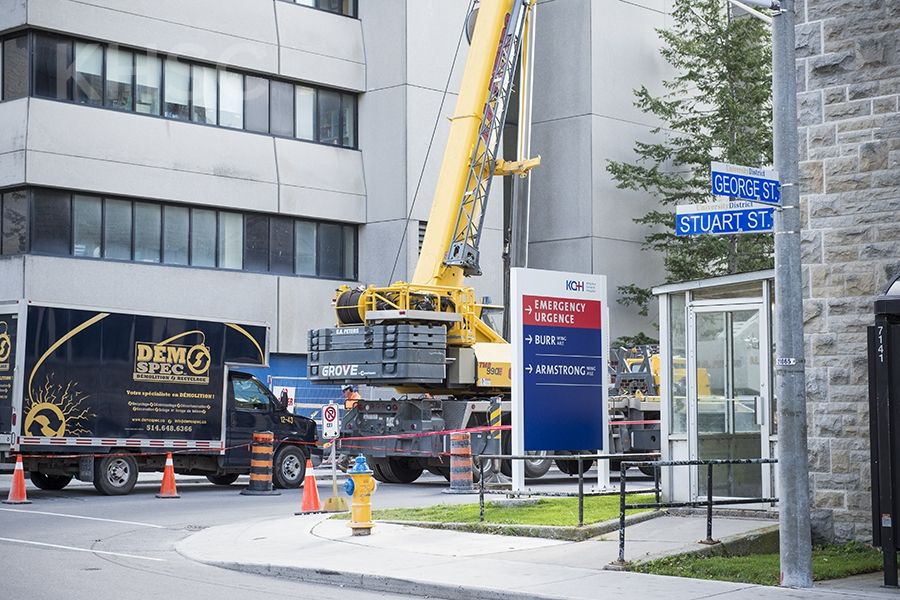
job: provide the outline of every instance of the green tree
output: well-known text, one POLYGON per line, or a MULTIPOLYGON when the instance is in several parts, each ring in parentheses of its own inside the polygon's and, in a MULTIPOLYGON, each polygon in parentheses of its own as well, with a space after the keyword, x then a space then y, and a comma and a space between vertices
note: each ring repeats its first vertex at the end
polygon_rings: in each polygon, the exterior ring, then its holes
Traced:
MULTIPOLYGON (((649 193, 658 199, 661 206, 634 221, 650 228, 642 249, 663 253, 667 282, 683 281, 770 268, 773 264, 773 239, 771 234, 677 237, 674 232, 674 205, 700 203, 710 199, 710 161, 758 166, 772 164, 771 50, 769 29, 764 23, 746 14, 736 15, 726 0, 675 0, 671 28, 657 30, 662 42, 661 54, 672 67, 674 78, 664 81, 661 95, 653 95, 645 86, 635 91, 637 108, 656 117, 661 125, 652 130, 656 141, 637 141, 634 148, 638 159, 633 163, 609 161, 607 169, 620 188, 649 193)), ((637 306, 644 316, 651 296, 648 289, 632 284, 619 287, 620 304, 637 306)))

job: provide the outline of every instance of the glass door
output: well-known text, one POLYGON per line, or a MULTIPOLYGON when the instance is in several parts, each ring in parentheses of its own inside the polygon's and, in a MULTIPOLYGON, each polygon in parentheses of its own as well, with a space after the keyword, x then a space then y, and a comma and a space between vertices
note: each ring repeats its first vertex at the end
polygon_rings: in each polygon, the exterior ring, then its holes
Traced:
MULTIPOLYGON (((768 457, 767 415, 768 404, 768 329, 761 303, 720 305, 704 304, 690 306, 688 340, 689 368, 694 376, 688 391, 692 443, 691 454, 698 459, 735 459, 768 457)), ((769 487, 762 465, 717 465, 713 472, 713 495, 717 497, 736 498, 762 497, 769 487)), ((696 497, 705 497, 707 493, 707 467, 698 467, 693 475, 696 497)))

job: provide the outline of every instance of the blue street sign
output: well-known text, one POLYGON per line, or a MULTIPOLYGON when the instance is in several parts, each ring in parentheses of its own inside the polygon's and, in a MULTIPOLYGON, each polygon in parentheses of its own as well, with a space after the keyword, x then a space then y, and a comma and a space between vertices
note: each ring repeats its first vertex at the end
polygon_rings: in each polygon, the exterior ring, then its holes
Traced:
POLYGON ((728 202, 730 203, 686 205, 677 207, 676 222, 676 236, 703 235, 719 235, 768 232, 774 229, 774 208, 755 205, 748 202, 728 202))
POLYGON ((781 203, 779 175, 775 170, 711 162, 711 190, 714 195, 773 204, 781 203))

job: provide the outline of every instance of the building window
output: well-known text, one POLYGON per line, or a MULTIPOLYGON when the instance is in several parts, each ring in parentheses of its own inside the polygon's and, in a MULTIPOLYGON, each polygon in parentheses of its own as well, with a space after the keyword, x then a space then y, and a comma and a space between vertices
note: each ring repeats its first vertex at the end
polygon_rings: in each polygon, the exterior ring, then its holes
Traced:
POLYGON ((106 100, 105 106, 119 110, 131 111, 133 107, 133 90, 134 56, 132 52, 110 47, 107 52, 106 100))
POLYGON ((220 125, 239 129, 243 128, 244 104, 244 78, 242 74, 220 70, 219 75, 220 107, 220 125))
POLYGON ((72 252, 74 256, 79 256, 101 258, 102 230, 102 199, 97 197, 73 195, 72 202, 72 231, 73 245, 72 252))
POLYGON ((356 147, 356 97, 348 94, 342 94, 341 99, 341 106, 342 116, 341 120, 342 132, 342 145, 346 147, 356 147))
POLYGON ((8 255, 32 252, 43 254, 95 258, 239 270, 263 273, 349 279, 356 278, 357 233, 354 225, 299 219, 289 216, 188 207, 148 201, 108 198, 64 191, 32 188, 0 194, 2 253, 8 255))
POLYGON ((307 221, 297 221, 295 224, 295 245, 296 249, 295 266, 295 270, 298 275, 317 275, 316 262, 317 232, 315 223, 307 221))
POLYGON ((217 226, 216 211, 205 209, 191 209, 191 262, 192 266, 211 267, 216 267, 216 246, 217 226))
POLYGON ((282 136, 294 136, 294 86, 288 83, 276 81, 272 81, 270 85, 270 133, 282 136))
POLYGON ((98 106, 103 104, 103 66, 104 54, 102 45, 94 43, 79 42, 75 43, 75 101, 79 103, 98 106))
POLYGON ((336 145, 340 144, 342 139, 340 123, 341 117, 341 95, 335 92, 320 90, 318 94, 318 141, 323 143, 336 145))
POLYGON ((165 84, 165 91, 164 116, 175 119, 188 120, 189 116, 190 80, 190 66, 172 59, 166 58, 164 76, 165 84))
POLYGON ((132 260, 132 205, 131 201, 106 199, 104 203, 104 219, 103 254, 104 258, 124 260, 132 260))
POLYGON ((28 204, 28 197, 26 191, 20 190, 6 193, 2 195, 2 255, 9 255, 21 254, 28 251, 28 225, 29 221, 28 204))
POLYGON ((316 95, 316 91, 314 89, 302 86, 296 86, 296 137, 301 139, 310 140, 315 140, 316 95))
POLYGON ((191 95, 192 103, 192 120, 199 123, 212 124, 217 124, 217 93, 216 70, 210 67, 193 65, 191 70, 192 74, 192 91, 191 95))
POLYGON ((152 203, 134 202, 134 261, 159 263, 161 258, 161 205, 152 203))
POLYGON ((189 211, 186 207, 170 206, 165 206, 163 216, 164 227, 163 240, 163 262, 168 264, 185 265, 189 264, 189 248, 190 220, 189 211))
POLYGON ((219 261, 218 265, 220 268, 243 269, 243 215, 238 213, 219 211, 219 261))
POLYGON ((245 113, 244 124, 246 130, 264 133, 268 133, 269 129, 269 81, 263 78, 247 75, 245 79, 245 98, 244 107, 245 113))
POLYGON ((311 7, 341 15, 352 17, 357 17, 357 0, 286 0, 301 5, 311 7))
POLYGON ((63 100, 68 100, 72 98, 71 84, 72 60, 72 43, 66 39, 40 34, 34 36, 34 94, 39 97, 63 100))
POLYGON ((32 203, 31 247, 33 252, 57 255, 68 255, 70 251, 70 198, 68 193, 58 191, 41 189, 34 192, 32 203))
POLYGON ((28 76, 29 72, 28 63, 28 37, 23 35, 18 37, 8 39, 3 42, 2 62, 2 80, 3 84, 2 95, 2 100, 11 100, 28 96, 28 76))
POLYGON ((160 114, 161 101, 160 97, 162 61, 159 57, 142 54, 135 54, 136 85, 135 108, 137 113, 156 115, 160 114))

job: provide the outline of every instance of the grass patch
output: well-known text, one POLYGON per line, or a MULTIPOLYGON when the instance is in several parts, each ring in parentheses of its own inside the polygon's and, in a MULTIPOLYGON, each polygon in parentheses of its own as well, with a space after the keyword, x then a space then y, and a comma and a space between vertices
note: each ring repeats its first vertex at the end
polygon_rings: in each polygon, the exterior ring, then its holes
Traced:
MULTIPOLYGON (((519 525, 578 526, 578 507, 577 498, 541 498, 535 503, 506 506, 491 502, 485 502, 485 523, 519 525)), ((385 509, 373 511, 373 520, 416 521, 443 523, 479 523, 479 504, 454 505, 442 504, 419 508, 385 509)), ((585 496, 584 501, 584 524, 594 524, 619 517, 619 496, 585 496)), ((654 498, 652 494, 627 495, 628 503, 652 502, 654 498)), ((626 511, 628 515, 646 511, 650 509, 626 511)), ((350 518, 344 514, 343 518, 350 518)))
MULTIPOLYGON (((761 554, 729 557, 715 556, 709 557, 685 554, 652 561, 634 566, 633 571, 655 574, 777 586, 779 582, 779 554, 761 554)), ((818 546, 813 549, 813 579, 817 581, 841 578, 855 575, 880 571, 883 565, 880 551, 868 545, 853 542, 848 544, 818 546)))

